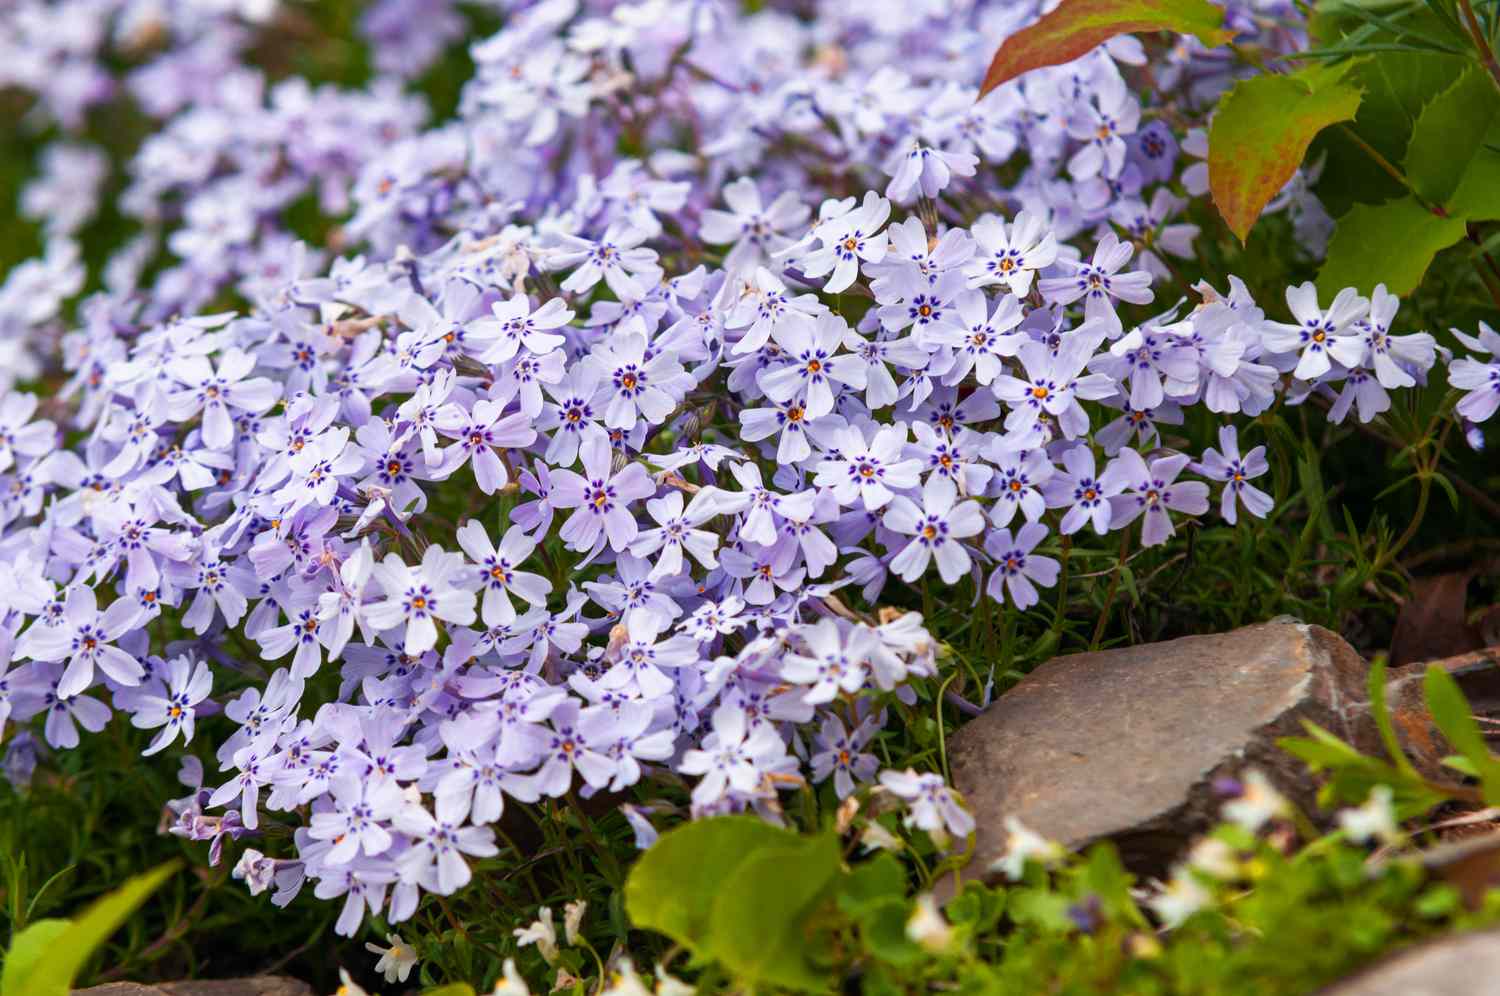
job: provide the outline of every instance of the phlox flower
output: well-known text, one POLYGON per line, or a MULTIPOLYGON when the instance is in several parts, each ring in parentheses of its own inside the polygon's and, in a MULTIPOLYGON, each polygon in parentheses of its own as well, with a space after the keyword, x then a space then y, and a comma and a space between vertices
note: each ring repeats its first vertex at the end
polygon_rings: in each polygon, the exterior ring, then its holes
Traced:
POLYGON ((921 462, 916 459, 901 459, 906 439, 906 429, 904 423, 879 429, 868 443, 859 429, 845 429, 837 435, 838 457, 818 462, 814 482, 819 487, 830 487, 841 505, 851 505, 860 500, 867 511, 874 511, 889 503, 894 496, 893 490, 915 487, 920 479, 921 462))
POLYGON ((1108 232, 1100 239, 1090 262, 1059 260, 1058 264, 1074 270, 1073 275, 1041 279, 1037 287, 1052 303, 1067 304, 1084 298, 1086 320, 1101 323, 1116 336, 1122 331, 1122 324, 1115 310, 1115 300, 1140 305, 1150 304, 1154 298, 1150 274, 1143 270, 1124 273, 1119 272, 1132 257, 1134 250, 1130 243, 1120 241, 1113 232, 1108 232))
POLYGON ((824 718, 816 738, 816 744, 820 749, 814 752, 811 759, 814 780, 821 782, 833 775, 837 797, 843 799, 852 794, 858 783, 868 782, 875 776, 879 762, 875 755, 865 752, 865 748, 879 729, 883 715, 878 713, 868 717, 850 734, 837 715, 829 713, 824 718))
POLYGON ((1004 528, 992 531, 986 536, 985 549, 998 565, 991 573, 986 589, 987 594, 997 602, 1003 602, 1006 591, 1017 608, 1023 610, 1040 602, 1036 584, 1046 587, 1055 586, 1061 566, 1055 559, 1034 553, 1034 549, 1047 535, 1048 529, 1040 522, 1029 522, 1022 526, 1012 538, 1011 530, 1004 528))
POLYGON ((183 743, 191 741, 194 731, 195 707, 207 697, 212 687, 212 676, 204 662, 195 662, 187 655, 180 655, 165 663, 165 673, 131 695, 132 725, 144 729, 162 728, 142 753, 146 755, 155 754, 169 745, 181 732, 183 743))
POLYGON ((1038 215, 1023 210, 1016 215, 1009 227, 998 216, 982 215, 970 228, 977 247, 977 253, 964 269, 971 287, 980 288, 998 284, 1004 286, 1014 297, 1023 298, 1028 294, 1035 274, 1053 265, 1058 257, 1058 243, 1055 235, 1038 215))
POLYGON ((7 394, 0 403, 0 473, 14 466, 16 454, 31 457, 41 456, 54 448, 57 427, 49 420, 31 421, 38 404, 37 396, 27 393, 13 392, 7 394))
POLYGON ((512 525, 505 533, 498 547, 493 544, 482 524, 475 520, 469 520, 456 533, 457 542, 477 568, 483 592, 482 618, 487 626, 510 623, 516 618, 515 608, 509 596, 514 594, 533 606, 544 606, 552 583, 538 574, 517 570, 518 566, 530 557, 538 542, 520 526, 512 525))
POLYGON ((708 806, 722 799, 729 793, 750 797, 764 794, 763 783, 767 775, 778 766, 786 755, 786 746, 771 724, 758 723, 751 726, 743 709, 727 701, 716 708, 712 717, 712 731, 699 747, 686 750, 677 769, 685 774, 702 776, 691 792, 694 806, 708 806))
POLYGON ((464 856, 491 857, 498 853, 493 832, 489 827, 462 826, 464 813, 451 810, 440 795, 435 816, 423 805, 407 803, 393 813, 392 824, 410 839, 410 846, 396 858, 397 869, 404 880, 414 881, 427 891, 449 896, 470 882, 472 872, 464 856))
POLYGON ((1478 353, 1491 355, 1492 359, 1486 362, 1472 357, 1465 357, 1454 360, 1449 369, 1449 383, 1457 389, 1468 392, 1455 407, 1456 413, 1474 423, 1483 422, 1490 418, 1500 406, 1500 336, 1486 324, 1480 321, 1477 336, 1471 336, 1453 329, 1453 334, 1462 344, 1478 353))
POLYGON ((174 420, 184 421, 201 410, 203 442, 212 449, 221 450, 230 447, 235 437, 231 408, 256 414, 266 411, 280 397, 280 389, 269 378, 249 377, 255 365, 255 358, 241 350, 231 349, 221 353, 217 370, 204 356, 183 356, 171 362, 171 374, 186 388, 169 395, 167 399, 168 412, 174 420))
POLYGON ((877 263, 885 258, 889 243, 887 235, 881 230, 890 216, 890 202, 869 190, 859 208, 837 217, 824 220, 814 227, 813 234, 821 243, 821 247, 801 259, 802 270, 809 278, 830 275, 823 288, 824 293, 837 294, 849 288, 858 276, 860 261, 877 263))
POLYGON ((42 661, 67 661, 66 666, 58 682, 57 697, 67 701, 93 684, 96 669, 120 684, 133 686, 139 683, 145 672, 140 662, 132 655, 111 644, 146 622, 146 614, 133 598, 118 598, 104 612, 99 612, 94 590, 85 584, 68 589, 60 619, 53 623, 38 620, 21 635, 15 648, 15 658, 42 661))
POLYGON ((490 316, 472 320, 467 325, 470 349, 482 363, 496 364, 511 360, 523 346, 530 354, 545 355, 565 344, 565 337, 553 331, 567 325, 575 315, 560 298, 551 298, 533 310, 526 295, 519 294, 506 301, 493 303, 490 316))
POLYGON ((1144 546, 1160 545, 1175 532, 1169 510, 1196 516, 1208 510, 1208 486, 1201 482, 1177 482, 1176 479, 1191 459, 1185 454, 1163 456, 1147 464, 1137 451, 1126 448, 1117 457, 1128 482, 1127 487, 1131 493, 1112 496, 1110 502, 1113 509, 1112 528, 1121 528, 1144 514, 1145 518, 1142 530, 1142 542, 1144 546))
POLYGON ((546 258, 546 268, 557 270, 576 267, 560 286, 563 291, 580 294, 595 286, 602 278, 613 293, 620 299, 640 299, 661 281, 663 273, 657 262, 657 252, 642 246, 651 234, 622 222, 610 225, 597 242, 571 235, 561 236, 559 247, 546 258))
POLYGON ((1096 534, 1103 536, 1109 531, 1113 514, 1109 499, 1124 490, 1128 481, 1124 468, 1118 461, 1112 461, 1102 474, 1096 474, 1096 463, 1093 448, 1086 444, 1070 446, 1062 455, 1063 470, 1049 479, 1042 492, 1049 508, 1067 507, 1067 511, 1060 522, 1059 531, 1063 536, 1078 532, 1085 524, 1091 524, 1096 534))
POLYGON ((908 804, 904 824, 909 827, 915 826, 934 835, 950 833, 959 838, 967 837, 975 828, 974 820, 941 776, 933 773, 919 773, 910 768, 904 771, 888 770, 880 772, 879 781, 881 786, 908 804))
POLYGON ((404 563, 398 554, 392 553, 372 567, 373 576, 384 595, 383 599, 368 603, 363 608, 363 616, 375 629, 388 630, 404 625, 403 650, 410 655, 417 655, 435 647, 437 640, 437 619, 460 625, 469 625, 475 621, 475 591, 454 585, 464 567, 462 558, 434 544, 425 550, 421 564, 415 569, 404 563))
POLYGON ((725 184, 721 194, 729 211, 711 209, 703 211, 699 237, 709 244, 735 243, 725 258, 725 269, 733 273, 766 262, 770 256, 788 247, 793 241, 785 234, 804 223, 811 211, 792 189, 783 191, 768 206, 764 204, 756 182, 746 176, 725 184))
POLYGON ((1286 291, 1288 305, 1298 324, 1269 322, 1264 325, 1263 340, 1267 350, 1274 353, 1299 352, 1299 358, 1293 375, 1301 380, 1313 381, 1328 373, 1334 359, 1347 367, 1357 366, 1363 359, 1366 347, 1354 324, 1368 313, 1370 302, 1349 287, 1338 293, 1326 311, 1318 306, 1316 286, 1310 281, 1286 291))
POLYGON ((629 463, 617 473, 612 472, 613 455, 607 435, 596 430, 586 436, 579 449, 584 471, 583 476, 572 470, 555 470, 552 475, 552 488, 548 502, 558 509, 576 508, 558 533, 574 550, 590 550, 605 536, 614 551, 626 550, 638 533, 638 525, 629 507, 633 501, 653 495, 656 489, 643 466, 637 462, 629 463))
POLYGON ((984 531, 984 518, 978 503, 974 501, 957 502, 957 488, 950 479, 932 474, 923 490, 921 506, 903 495, 896 496, 885 510, 882 524, 898 533, 914 537, 895 555, 889 567, 898 576, 909 582, 915 582, 925 573, 931 561, 936 559, 940 576, 945 583, 953 584, 969 570, 971 560, 962 540, 984 531))
POLYGON ((885 190, 885 196, 903 205, 915 200, 914 194, 920 192, 921 196, 932 199, 947 187, 954 176, 969 177, 974 175, 979 162, 978 157, 968 152, 931 147, 913 140, 905 150, 898 148, 887 160, 884 167, 886 173, 892 177, 885 190))
POLYGON ((1235 426, 1222 426, 1219 431, 1219 440, 1222 453, 1212 448, 1206 450, 1200 462, 1192 466, 1194 470, 1208 477, 1225 482, 1220 511, 1227 522, 1235 524, 1237 504, 1242 502, 1250 514, 1263 519, 1275 505, 1271 496, 1251 485, 1249 481, 1266 473, 1269 469, 1264 446, 1257 446, 1242 458, 1239 451, 1235 426))

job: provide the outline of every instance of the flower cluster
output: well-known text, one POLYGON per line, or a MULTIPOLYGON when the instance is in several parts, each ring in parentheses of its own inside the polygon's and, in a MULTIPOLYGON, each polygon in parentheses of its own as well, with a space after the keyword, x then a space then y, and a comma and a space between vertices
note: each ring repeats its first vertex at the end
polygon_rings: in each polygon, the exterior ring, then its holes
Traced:
MULTIPOLYGON (((913 682, 936 674, 939 646, 916 612, 860 610, 894 586, 967 584, 975 596, 1027 610, 1060 578, 1053 538, 1138 529, 1141 545, 1163 544, 1186 518, 1268 514, 1265 447, 1243 448, 1231 419, 1319 397, 1335 419, 1377 416, 1393 391, 1424 383, 1441 354, 1430 335, 1394 335, 1395 298, 1344 291, 1324 308, 1309 285, 1286 294, 1296 325, 1272 322, 1240 281, 1149 313, 1197 230, 1176 219, 1186 202, 1178 135, 1143 116, 1123 70, 1147 58, 1138 43, 1112 43, 1070 65, 1031 74, 974 102, 985 54, 1038 5, 886 2, 833 6, 815 21, 688 0, 592 5, 516 4, 502 32, 478 44, 458 121, 416 132, 421 113, 377 85, 362 94, 224 80, 217 97, 178 112, 140 151, 126 205, 150 221, 177 204, 164 270, 138 265, 156 250, 126 247, 60 342, 68 382, 56 404, 13 391, 0 410, 0 661, 0 722, 27 724, 10 753, 69 747, 119 713, 156 732, 148 753, 193 736, 198 719, 223 711, 215 772, 188 767, 175 830, 216 844, 256 835, 267 812, 297 827, 282 857, 245 849, 235 871, 254 890, 345 899, 338 930, 353 934, 369 911, 400 923, 423 895, 462 889, 508 803, 636 789, 622 809, 644 847, 670 818, 750 810, 777 820, 782 792, 831 779, 840 798, 876 782, 906 803, 909 824, 937 836, 969 833, 972 821, 938 775, 881 770, 872 742, 913 682), (366 250, 322 265, 273 220, 308 191, 353 212, 342 234, 366 250), (1196 455, 1162 448, 1162 430, 1196 406, 1226 419, 1216 446, 1196 455), (194 316, 223 287, 237 288, 251 308, 194 316)), ((0 293, 0 325, 53 326, 83 278, 76 256, 61 250, 9 279, 51 286, 42 302, 0 293)), ((1229 69, 1185 44, 1160 57, 1156 78, 1211 96, 1229 69)), ((1494 413, 1500 366, 1466 358, 1449 369, 1474 423, 1494 413)), ((51 177, 87 174, 84 161, 59 152, 51 177)), ((1279 31, 1246 12, 1230 13, 1248 31, 1279 31)), ((1488 329, 1474 346, 1500 353, 1488 329)))

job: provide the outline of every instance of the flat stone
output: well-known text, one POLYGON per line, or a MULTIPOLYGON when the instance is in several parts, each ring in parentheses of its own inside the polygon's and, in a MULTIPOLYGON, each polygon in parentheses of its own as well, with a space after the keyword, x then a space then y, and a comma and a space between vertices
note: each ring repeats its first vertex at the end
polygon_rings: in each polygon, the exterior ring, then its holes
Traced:
POLYGON ((1496 980, 1500 978, 1500 930, 1486 930, 1448 936, 1422 944, 1383 960, 1354 976, 1321 991, 1320 996, 1484 996, 1495 991, 1496 980))
POLYGON ((1365 698, 1367 665, 1345 641, 1321 627, 1279 620, 1226 633, 1057 658, 1044 663, 957 733, 948 748, 952 777, 977 819, 976 851, 966 873, 981 876, 1005 851, 1007 817, 1014 816, 1031 829, 1075 849, 1105 838, 1115 841, 1128 868, 1159 875, 1190 840, 1215 824, 1222 801, 1213 790, 1214 781, 1256 767, 1293 800, 1310 810, 1316 787, 1302 763, 1274 745, 1279 737, 1303 735, 1302 719, 1310 720, 1365 750, 1380 750, 1365 698))
POLYGON ((283 976, 256 976, 244 978, 221 980, 187 980, 146 985, 132 982, 111 983, 80 990, 73 990, 72 996, 161 996, 315 996, 311 986, 296 979, 283 976))

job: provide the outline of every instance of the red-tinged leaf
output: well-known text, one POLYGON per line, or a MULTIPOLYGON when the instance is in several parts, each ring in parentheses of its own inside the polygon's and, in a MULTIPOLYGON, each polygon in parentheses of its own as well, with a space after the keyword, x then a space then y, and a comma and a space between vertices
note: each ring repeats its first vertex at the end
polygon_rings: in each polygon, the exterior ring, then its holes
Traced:
POLYGON ((1240 82, 1222 97, 1210 131, 1208 160, 1210 187, 1215 204, 1233 232, 1244 241, 1266 205, 1296 173, 1314 136, 1330 125, 1355 118, 1363 93, 1341 80, 1353 63, 1347 62, 1337 67, 1316 66, 1288 75, 1261 75, 1240 82))
POLYGON ((1065 0, 1034 24, 1009 37, 997 51, 980 88, 981 97, 1003 83, 1036 68, 1070 63, 1115 36, 1129 33, 1165 31, 1194 36, 1208 46, 1217 46, 1232 40, 1233 32, 1224 28, 1223 9, 1205 0, 1065 0))

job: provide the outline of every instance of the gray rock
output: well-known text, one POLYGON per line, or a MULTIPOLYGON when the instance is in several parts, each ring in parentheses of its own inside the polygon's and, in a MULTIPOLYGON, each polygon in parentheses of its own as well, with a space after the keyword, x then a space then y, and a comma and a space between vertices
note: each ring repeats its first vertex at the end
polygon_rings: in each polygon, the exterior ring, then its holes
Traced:
POLYGON ((74 990, 72 996, 161 996, 314 996, 313 990, 305 983, 286 976, 258 976, 245 978, 221 980, 188 980, 147 985, 130 982, 111 983, 80 990, 74 990))
POLYGON ((952 776, 978 821, 976 851, 967 874, 982 875, 1005 850, 1005 817, 1014 816, 1031 829, 1075 849, 1105 838, 1115 841, 1128 868, 1159 875, 1186 844, 1216 821, 1221 800, 1213 790, 1214 781, 1255 766, 1306 809, 1316 789, 1301 763, 1275 746, 1279 737, 1303 734, 1302 719, 1308 719, 1366 750, 1380 749, 1366 703, 1367 666, 1353 648, 1328 630, 1291 621, 1275 621, 1226 633, 1053 659, 1040 666, 955 736, 948 750, 952 776))
POLYGON ((1381 961, 1355 976, 1322 990, 1320 996, 1486 996, 1496 991, 1496 980, 1500 978, 1500 930, 1487 930, 1449 936, 1425 943, 1381 961))

